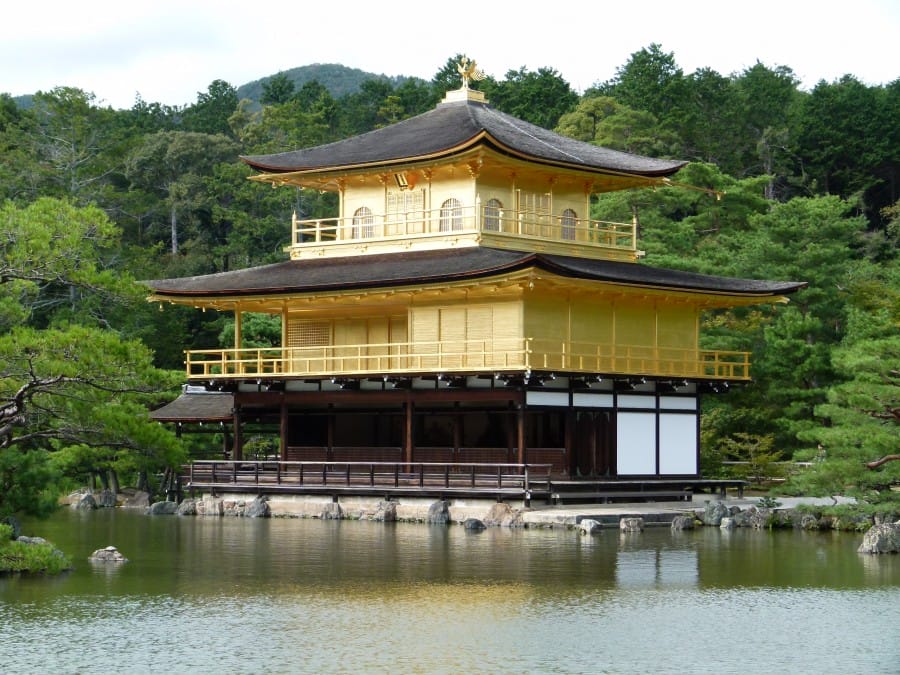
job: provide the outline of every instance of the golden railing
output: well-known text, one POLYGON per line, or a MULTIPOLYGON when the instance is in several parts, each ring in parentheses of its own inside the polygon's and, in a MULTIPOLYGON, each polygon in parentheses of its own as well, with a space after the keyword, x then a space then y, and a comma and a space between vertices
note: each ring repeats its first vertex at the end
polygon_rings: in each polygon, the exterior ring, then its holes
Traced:
POLYGON ((416 375, 441 373, 544 372, 637 375, 661 377, 749 380, 749 353, 742 352, 536 340, 528 338, 493 341, 454 340, 442 342, 414 342, 303 347, 194 350, 186 352, 186 366, 188 379, 306 377, 416 375))
POLYGON ((299 248, 341 244, 361 244, 398 239, 404 240, 462 234, 491 234, 499 237, 512 236, 539 241, 576 244, 635 252, 637 247, 635 223, 620 223, 552 215, 544 212, 507 210, 484 206, 461 206, 399 213, 302 220, 292 216, 292 246, 299 248))

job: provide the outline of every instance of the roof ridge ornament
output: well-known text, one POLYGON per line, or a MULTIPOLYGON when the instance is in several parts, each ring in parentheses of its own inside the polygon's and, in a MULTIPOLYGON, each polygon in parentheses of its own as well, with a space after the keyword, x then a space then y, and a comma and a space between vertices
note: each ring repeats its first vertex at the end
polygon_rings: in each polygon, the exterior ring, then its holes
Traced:
POLYGON ((462 88, 455 90, 447 91, 442 103, 446 103, 458 101, 470 101, 482 103, 488 103, 484 93, 470 88, 469 85, 470 81, 480 81, 486 79, 486 74, 479 68, 475 59, 471 60, 466 56, 462 56, 457 66, 457 70, 462 78, 462 88))
POLYGON ((457 66, 458 71, 462 77, 463 82, 462 89, 469 89, 469 80, 476 81, 480 81, 486 78, 485 73, 477 67, 477 63, 474 59, 470 61, 467 56, 463 56, 457 66))

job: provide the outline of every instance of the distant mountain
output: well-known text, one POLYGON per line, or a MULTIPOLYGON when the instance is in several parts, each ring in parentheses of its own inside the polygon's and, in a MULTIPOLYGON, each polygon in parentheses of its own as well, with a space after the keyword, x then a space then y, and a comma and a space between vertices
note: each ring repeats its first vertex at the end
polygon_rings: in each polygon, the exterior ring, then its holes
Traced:
MULTIPOLYGON (((411 78, 404 76, 389 76, 382 74, 375 74, 337 64, 312 64, 281 71, 295 84, 295 90, 299 90, 302 86, 308 82, 316 80, 321 84, 336 98, 359 91, 362 82, 372 79, 379 79, 388 82, 394 87, 411 78)), ((262 86, 275 74, 238 86, 237 93, 239 98, 258 102, 263 92, 262 86)))

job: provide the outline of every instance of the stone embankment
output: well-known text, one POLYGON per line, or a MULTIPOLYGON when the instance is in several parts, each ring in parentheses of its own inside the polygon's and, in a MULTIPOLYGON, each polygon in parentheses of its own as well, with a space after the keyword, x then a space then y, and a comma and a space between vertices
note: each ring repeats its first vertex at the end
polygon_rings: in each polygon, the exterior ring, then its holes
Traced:
POLYGON ((617 528, 624 533, 640 533, 645 527, 666 526, 676 531, 705 526, 722 528, 833 530, 867 532, 859 551, 865 553, 900 552, 900 513, 892 512, 873 515, 828 515, 814 508, 780 508, 773 500, 761 500, 758 505, 730 505, 724 501, 707 501, 703 507, 695 508, 657 505, 618 505, 614 508, 585 505, 566 508, 530 508, 519 505, 471 500, 432 500, 425 498, 397 500, 356 497, 344 497, 339 501, 330 497, 271 497, 207 496, 185 499, 180 504, 169 501, 150 503, 148 494, 133 491, 125 495, 110 495, 105 491, 96 497, 88 492, 75 493, 67 499, 73 508, 98 508, 102 506, 141 507, 150 515, 315 518, 326 520, 366 520, 380 522, 418 522, 437 525, 457 523, 474 532, 489 527, 566 528, 588 535, 600 534, 604 529, 617 528))

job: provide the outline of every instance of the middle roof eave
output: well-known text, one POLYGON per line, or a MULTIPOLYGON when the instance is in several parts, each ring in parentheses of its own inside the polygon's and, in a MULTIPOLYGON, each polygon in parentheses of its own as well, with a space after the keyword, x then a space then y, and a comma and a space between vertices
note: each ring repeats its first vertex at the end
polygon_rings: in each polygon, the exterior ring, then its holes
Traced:
POLYGON ((424 285, 486 278, 534 267, 564 277, 644 287, 741 296, 772 297, 794 292, 806 286, 804 282, 738 279, 658 268, 636 263, 586 259, 494 249, 481 246, 462 249, 449 249, 310 260, 292 260, 265 266, 210 275, 147 282, 157 299, 178 298, 250 297, 258 295, 327 292, 349 290, 424 285))

